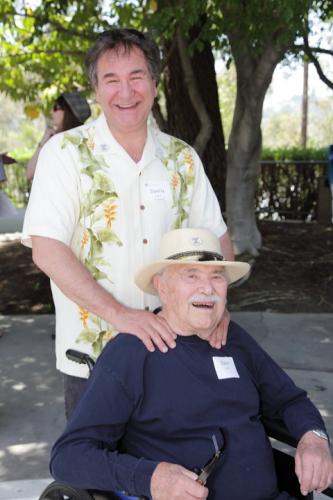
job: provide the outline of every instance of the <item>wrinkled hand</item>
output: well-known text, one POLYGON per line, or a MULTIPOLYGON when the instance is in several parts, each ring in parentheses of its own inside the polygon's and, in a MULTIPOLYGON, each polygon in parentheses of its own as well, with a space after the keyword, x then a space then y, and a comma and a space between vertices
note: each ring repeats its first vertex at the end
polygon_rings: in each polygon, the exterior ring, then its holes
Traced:
POLYGON ((161 462, 156 468, 153 473, 150 486, 152 498, 154 500, 203 500, 207 498, 208 494, 208 489, 196 481, 197 475, 193 472, 179 465, 163 462, 161 462))
POLYGON ((162 352, 167 352, 168 347, 173 348, 176 346, 175 340, 177 336, 172 330, 164 318, 151 312, 128 308, 123 306, 118 309, 115 320, 111 323, 121 332, 132 334, 138 337, 143 342, 147 349, 151 352, 155 351, 155 346, 162 352))
POLYGON ((226 345, 227 338, 227 334, 230 321, 230 314, 229 312, 225 307, 223 315, 220 322, 217 326, 213 333, 210 335, 209 340, 210 345, 214 348, 220 349, 223 345, 226 345))
POLYGON ((321 492, 330 485, 333 480, 333 464, 328 442, 311 432, 306 432, 301 438, 297 447, 295 458, 295 472, 299 481, 302 494, 305 495, 312 491, 321 492))

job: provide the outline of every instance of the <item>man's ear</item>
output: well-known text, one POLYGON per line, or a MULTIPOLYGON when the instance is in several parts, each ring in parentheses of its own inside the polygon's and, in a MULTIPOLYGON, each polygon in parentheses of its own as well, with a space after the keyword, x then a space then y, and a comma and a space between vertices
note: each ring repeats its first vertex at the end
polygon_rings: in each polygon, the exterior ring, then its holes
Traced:
POLYGON ((155 274, 152 279, 152 283, 156 291, 159 293, 160 289, 161 280, 161 276, 157 274, 155 274))
POLYGON ((167 283, 163 274, 156 274, 153 278, 152 282, 155 289, 156 290, 162 304, 166 303, 165 302, 165 297, 167 297, 168 293, 168 288, 167 283))

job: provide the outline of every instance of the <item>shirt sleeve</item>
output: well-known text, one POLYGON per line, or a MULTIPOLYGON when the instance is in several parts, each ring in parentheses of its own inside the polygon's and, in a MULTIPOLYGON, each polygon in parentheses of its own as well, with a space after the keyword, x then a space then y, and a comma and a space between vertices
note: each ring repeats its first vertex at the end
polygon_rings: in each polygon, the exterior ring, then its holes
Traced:
MULTIPOLYGON (((152 474, 159 462, 134 456, 118 451, 120 441, 124 435, 126 424, 130 419, 134 406, 134 392, 130 388, 132 384, 125 384, 124 379, 111 368, 113 361, 117 364, 116 353, 109 357, 106 348, 99 359, 90 378, 88 385, 64 432, 54 445, 51 454, 50 471, 54 478, 82 489, 97 489, 107 491, 126 491, 131 494, 150 496, 150 483, 152 474)), ((133 370, 133 377, 136 377, 137 369, 133 370)))
POLYGON ((222 216, 221 210, 216 195, 204 170, 204 168, 200 159, 196 152, 191 147, 191 150, 195 164, 195 181, 189 217, 189 227, 203 227, 212 231, 219 238, 228 230, 222 216))
POLYGON ((262 402, 263 415, 281 418, 291 434, 298 441, 306 431, 317 428, 325 429, 325 425, 320 413, 308 397, 306 391, 296 386, 290 377, 267 355, 266 359, 262 363, 259 370, 260 382, 260 391, 262 402))
POLYGON ((262 414, 269 417, 282 419, 291 434, 295 439, 299 440, 305 432, 316 428, 325 429, 325 424, 318 410, 308 397, 306 391, 296 386, 294 382, 280 366, 248 335, 248 342, 251 352, 252 361, 260 395, 262 414))
POLYGON ((62 134, 58 134, 50 139, 42 149, 39 156, 23 227, 22 243, 27 246, 31 246, 31 235, 42 236, 55 239, 69 245, 74 233, 74 228, 79 216, 79 182, 78 165, 75 161, 75 151, 73 145, 62 146, 62 134))

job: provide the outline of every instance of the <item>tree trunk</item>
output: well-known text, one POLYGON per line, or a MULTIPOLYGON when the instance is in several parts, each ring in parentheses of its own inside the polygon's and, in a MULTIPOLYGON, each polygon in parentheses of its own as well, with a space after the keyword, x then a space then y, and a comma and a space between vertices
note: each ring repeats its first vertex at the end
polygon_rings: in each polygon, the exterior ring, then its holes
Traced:
POLYGON ((307 140, 308 118, 308 71, 309 65, 308 61, 304 60, 303 65, 303 87, 302 102, 301 125, 301 139, 300 143, 301 147, 306 148, 307 144, 307 140))
MULTIPOLYGON (((201 156, 205 169, 223 209, 225 204, 224 196, 226 171, 226 154, 224 137, 219 109, 218 93, 214 61, 211 46, 206 43, 202 51, 195 51, 189 59, 196 79, 196 86, 212 126, 210 137, 201 156)), ((168 53, 171 45, 165 47, 165 52, 168 56, 168 62, 164 74, 164 88, 166 103, 166 124, 165 131, 184 140, 193 146, 202 128, 202 123, 191 101, 181 61, 178 44, 174 43, 174 49, 168 53)), ((190 40, 196 37, 199 27, 194 27, 190 34, 190 40)))
POLYGON ((275 67, 282 57, 283 52, 275 49, 271 44, 267 43, 263 52, 255 58, 248 55, 244 52, 238 51, 237 45, 233 46, 233 35, 229 36, 235 62, 237 75, 237 91, 235 108, 231 133, 229 138, 228 153, 228 167, 226 187, 227 219, 229 231, 233 242, 236 255, 247 252, 257 256, 261 243, 261 236, 256 224, 255 211, 255 200, 256 182, 258 174, 262 143, 261 124, 263 104, 266 92, 270 84, 275 67))

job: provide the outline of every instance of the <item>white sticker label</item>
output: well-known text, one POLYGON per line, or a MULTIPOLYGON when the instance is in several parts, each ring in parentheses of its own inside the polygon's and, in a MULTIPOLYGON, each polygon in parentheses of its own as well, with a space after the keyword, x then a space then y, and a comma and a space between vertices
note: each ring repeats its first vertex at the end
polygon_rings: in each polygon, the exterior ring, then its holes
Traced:
POLYGON ((170 197, 170 189, 168 183, 165 181, 152 181, 148 182, 144 183, 145 194, 147 198, 149 201, 160 200, 168 200, 170 197))
POLYGON ((239 378, 239 374, 238 373, 232 357, 212 357, 215 369, 218 379, 239 378))

